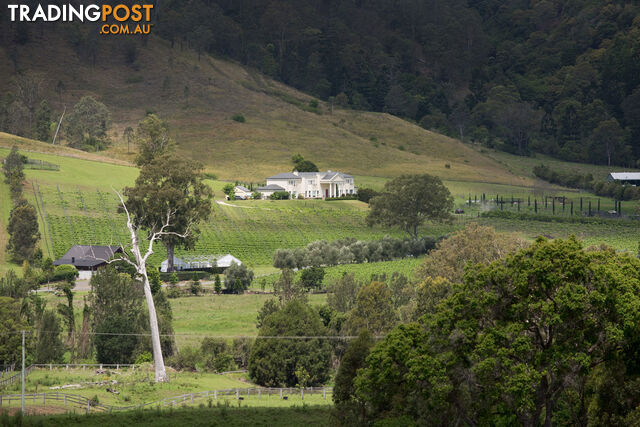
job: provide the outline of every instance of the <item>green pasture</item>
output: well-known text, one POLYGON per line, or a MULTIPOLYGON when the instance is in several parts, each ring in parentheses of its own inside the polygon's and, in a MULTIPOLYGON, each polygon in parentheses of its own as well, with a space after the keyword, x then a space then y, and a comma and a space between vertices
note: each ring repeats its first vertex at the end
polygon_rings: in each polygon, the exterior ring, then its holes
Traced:
MULTIPOLYGON (((32 371, 25 380, 25 393, 56 393, 77 395, 90 399, 97 397, 99 403, 103 405, 121 407, 148 403, 189 393, 254 388, 246 373, 220 374, 201 372, 174 371, 169 368, 169 381, 165 383, 155 383, 152 364, 144 364, 135 368, 105 369, 105 373, 99 373, 97 367, 72 367, 67 369, 63 366, 48 368, 39 368, 32 371)), ((331 403, 331 394, 305 393, 304 397, 297 393, 285 392, 286 400, 280 399, 279 395, 270 395, 253 396, 240 392, 244 399, 239 403, 244 406, 283 407, 305 404, 327 405, 331 403)), ((237 407, 239 402, 234 395, 223 396, 211 394, 212 405, 228 402, 237 407)), ((2 389, 2 394, 20 394, 20 382, 2 389)), ((208 405, 208 398, 196 398, 193 403, 186 401, 184 406, 208 405)), ((26 399, 27 406, 41 406, 41 399, 26 399)), ((20 402, 13 401, 10 406, 6 401, 0 409, 20 406, 20 402)), ((58 402, 50 401, 53 406, 64 407, 64 401, 58 402)), ((181 401, 178 406, 183 406, 181 401)))
MULTIPOLYGON (((179 349, 185 345, 198 346, 203 337, 207 336, 226 337, 231 341, 233 337, 247 336, 252 337, 257 335, 258 331, 255 324, 259 310, 268 299, 273 298, 270 294, 221 295, 207 294, 206 295, 183 297, 170 300, 173 313, 173 325, 179 349)), ((309 302, 316 307, 326 302, 326 294, 314 294, 308 296, 309 302)))

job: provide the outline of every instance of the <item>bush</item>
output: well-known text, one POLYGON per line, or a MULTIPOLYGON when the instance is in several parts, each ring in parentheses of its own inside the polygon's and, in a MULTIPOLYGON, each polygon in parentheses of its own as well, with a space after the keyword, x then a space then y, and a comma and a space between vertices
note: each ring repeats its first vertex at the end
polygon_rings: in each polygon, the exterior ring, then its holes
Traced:
POLYGON ((52 279, 52 281, 65 281, 72 282, 78 277, 79 273, 76 267, 72 265, 60 265, 55 267, 52 279))
POLYGON ((196 371, 201 364, 202 366, 202 360, 203 358, 200 349, 195 348, 190 346, 186 346, 177 354, 167 359, 167 364, 178 370, 185 370, 196 371))
POLYGON ((245 123, 246 120, 243 114, 235 114, 230 118, 233 120, 240 123, 245 123))
POLYGON ((371 198, 375 197, 380 194, 376 191, 372 189, 368 188, 359 188, 358 191, 357 195, 357 199, 366 203, 368 203, 371 198))
MULTIPOLYGON (((258 384, 271 387, 297 387, 318 386, 324 384, 329 378, 331 351, 331 345, 327 340, 310 338, 305 340, 293 339, 257 339, 253 346, 249 360, 249 376, 258 384)), ((279 310, 267 316, 259 332, 259 336, 289 336, 293 335, 316 336, 325 336, 327 332, 318 313, 310 306, 298 300, 293 300, 279 310)))
POLYGON ((300 284, 307 290, 314 289, 318 289, 322 287, 322 283, 325 275, 324 269, 320 267, 310 267, 302 270, 300 277, 300 284))
POLYGON ((225 288, 233 293, 240 294, 250 286, 255 274, 243 264, 232 263, 232 264, 225 272, 225 288))
POLYGON ((274 267, 279 268, 301 269, 312 266, 317 267, 344 264, 383 261, 411 256, 418 256, 426 253, 435 247, 436 239, 429 237, 423 237, 415 239, 398 239, 387 237, 380 240, 362 241, 351 238, 346 238, 329 243, 323 240, 309 243, 305 248, 289 249, 278 249, 274 255, 274 267))
POLYGON ((270 197, 271 200, 287 200, 290 198, 290 194, 288 192, 284 191, 277 191, 273 193, 272 193, 270 197))

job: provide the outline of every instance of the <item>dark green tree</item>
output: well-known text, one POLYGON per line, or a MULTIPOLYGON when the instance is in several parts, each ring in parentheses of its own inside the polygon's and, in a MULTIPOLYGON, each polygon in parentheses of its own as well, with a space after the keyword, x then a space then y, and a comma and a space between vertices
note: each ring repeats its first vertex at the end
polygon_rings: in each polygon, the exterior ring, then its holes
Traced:
POLYGON ((20 263, 31 258, 35 252, 37 243, 40 238, 40 234, 38 230, 38 223, 37 214, 35 208, 22 199, 21 199, 11 211, 7 228, 9 235, 9 239, 7 245, 7 250, 14 261, 20 263))
POLYGON ((115 268, 109 267, 99 270, 90 280, 91 290, 89 297, 92 312, 91 329, 94 334, 93 341, 96 351, 96 357, 99 363, 132 363, 135 359, 135 351, 141 339, 135 335, 144 331, 144 297, 141 282, 132 279, 129 275, 117 272, 115 268))
POLYGON ((306 290, 317 289, 321 288, 325 274, 325 270, 321 267, 310 267, 302 270, 299 281, 301 286, 306 290))
POLYGON ((193 247, 199 235, 197 224, 210 216, 212 191, 203 181, 200 165, 194 162, 163 155, 144 165, 141 170, 134 187, 125 187, 124 192, 127 199, 126 205, 135 223, 146 228, 150 236, 164 228, 163 232, 173 233, 162 236, 161 240, 167 251, 168 271, 173 271, 174 252, 176 246, 188 249, 193 247))
POLYGON ((214 284, 214 289, 215 293, 219 295, 222 291, 222 285, 221 280, 219 274, 217 274, 215 275, 214 284))
POLYGON ((293 171, 304 172, 318 172, 317 166, 312 162, 308 160, 305 160, 303 156, 299 154, 292 155, 292 161, 294 165, 293 171))
MULTIPOLYGON (((635 347, 640 329, 640 315, 635 309, 640 303, 640 261, 626 254, 618 254, 612 249, 585 251, 576 239, 547 241, 541 237, 529 248, 486 266, 477 265, 466 274, 464 284, 454 284, 451 294, 417 324, 402 325, 394 330, 373 349, 356 381, 357 395, 367 403, 367 408, 374 417, 408 416, 418 423, 461 423, 484 425, 504 423, 522 425, 587 424, 598 421, 597 392, 605 371, 626 375, 630 381, 637 381, 637 372, 617 370, 623 360, 636 357, 625 351, 635 347)), ((606 408, 615 411, 626 407, 613 404, 606 408)))
POLYGON ((62 331, 59 319, 52 310, 47 310, 43 313, 37 333, 37 338, 35 346, 35 353, 34 358, 36 363, 46 364, 49 363, 62 363, 65 348, 60 336, 62 331))
POLYGON ((356 394, 356 390, 354 380, 357 374, 358 370, 365 367, 366 359, 375 343, 373 338, 368 330, 362 330, 357 338, 350 342, 344 355, 340 361, 340 364, 336 375, 333 393, 333 401, 336 406, 335 416, 345 425, 357 423, 363 423, 365 420, 361 418, 363 414, 366 414, 365 407, 365 402, 359 400, 356 394))
POLYGON ((257 339, 252 348, 249 360, 249 375, 257 384, 274 387, 292 387, 300 385, 311 386, 318 386, 324 384, 329 378, 331 348, 326 339, 311 337, 324 336, 327 332, 318 313, 304 302, 295 300, 288 303, 281 309, 266 317, 259 331, 258 336, 293 336, 310 337, 303 339, 257 339))
POLYGON ((35 113, 35 126, 34 135, 36 139, 42 141, 46 142, 50 142, 51 136, 51 111, 49 106, 46 100, 43 100, 40 104, 38 108, 35 113))
POLYGON ((248 269, 246 265, 242 264, 232 263, 225 271, 225 285, 226 289, 230 290, 234 293, 239 294, 243 293, 251 284, 255 275, 252 270, 248 269))
POLYGON ((398 226, 413 238, 418 238, 418 227, 428 220, 441 222, 450 220, 453 206, 453 198, 448 190, 439 178, 426 174, 421 175, 404 175, 387 182, 382 193, 369 201, 371 209, 367 217, 367 223, 371 226, 375 224, 381 224, 387 226, 398 226))

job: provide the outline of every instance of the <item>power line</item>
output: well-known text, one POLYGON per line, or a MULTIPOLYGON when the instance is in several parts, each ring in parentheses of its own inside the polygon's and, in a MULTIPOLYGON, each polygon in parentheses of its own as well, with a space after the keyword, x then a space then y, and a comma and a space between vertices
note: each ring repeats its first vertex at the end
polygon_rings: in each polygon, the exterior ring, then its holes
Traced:
MULTIPOLYGON (((200 334, 196 333, 174 333, 172 334, 160 334, 160 337, 183 337, 206 338, 233 339, 239 338, 260 339, 279 339, 292 340, 299 339, 303 340, 308 339, 348 340, 358 338, 358 336, 334 336, 326 335, 320 336, 316 335, 308 336, 267 336, 227 335, 200 334)), ((133 333, 111 332, 87 332, 86 335, 99 336, 125 336, 146 337, 150 337, 152 333, 133 333)), ((21 334, 23 331, 8 331, 6 332, 0 333, 0 336, 21 334)), ((59 334, 61 331, 31 331, 31 333, 36 332, 40 334, 59 334)), ((387 336, 381 335, 373 337, 376 339, 383 339, 387 336)))

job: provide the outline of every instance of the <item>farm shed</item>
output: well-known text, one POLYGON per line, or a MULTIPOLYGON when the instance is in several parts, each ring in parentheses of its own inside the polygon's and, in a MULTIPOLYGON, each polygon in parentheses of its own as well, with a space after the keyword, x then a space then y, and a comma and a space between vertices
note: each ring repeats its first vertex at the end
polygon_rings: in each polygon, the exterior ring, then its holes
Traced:
POLYGON ((607 181, 612 181, 619 182, 623 184, 640 185, 640 172, 612 172, 607 176, 607 181))
POLYGON ((111 259, 116 253, 123 253, 122 247, 118 246, 77 245, 73 245, 61 258, 54 261, 53 265, 73 265, 79 270, 79 279, 89 279, 95 271, 107 264, 107 260, 111 259))
MULTIPOLYGON (((192 270, 215 270, 221 272, 230 267, 232 263, 241 264, 243 263, 231 254, 227 254, 225 255, 196 255, 184 256, 180 258, 174 256, 174 267, 177 271, 192 270)), ((165 260, 161 263, 160 272, 168 272, 168 260, 165 260)))

